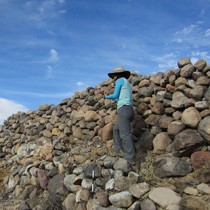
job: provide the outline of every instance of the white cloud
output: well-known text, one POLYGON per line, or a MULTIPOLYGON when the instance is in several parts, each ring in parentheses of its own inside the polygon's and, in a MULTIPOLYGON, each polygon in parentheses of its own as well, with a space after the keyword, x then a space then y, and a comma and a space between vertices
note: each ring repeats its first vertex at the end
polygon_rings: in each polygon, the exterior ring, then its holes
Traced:
POLYGON ((162 70, 167 70, 169 68, 175 68, 176 67, 176 63, 178 63, 174 60, 170 60, 172 61, 166 61, 166 63, 164 64, 158 64, 158 67, 162 70))
POLYGON ((188 35, 194 32, 197 27, 198 29, 198 25, 196 24, 192 24, 188 26, 179 31, 176 32, 176 35, 188 35))
POLYGON ((27 1, 24 8, 25 10, 23 14, 23 18, 29 20, 30 22, 33 21, 35 27, 36 26, 41 27, 45 27, 50 23, 47 21, 54 20, 55 18, 59 18, 60 14, 60 9, 62 12, 62 8, 61 7, 65 4, 65 0, 43 0, 41 1, 27 1))
POLYGON ((172 41, 173 42, 182 43, 182 39, 181 38, 177 38, 172 41))
POLYGON ((210 29, 207 29, 205 32, 205 36, 208 37, 210 36, 210 29))
POLYGON ((78 81, 77 84, 77 86, 81 86, 79 87, 83 86, 87 87, 89 86, 84 83, 80 81, 78 81))
POLYGON ((15 94, 20 96, 24 96, 26 97, 28 96, 34 98, 58 98, 69 97, 73 95, 73 92, 69 92, 53 93, 55 92, 51 93, 45 93, 33 92, 29 92, 13 91, 5 91, 9 94, 15 94))
POLYGON ((66 0, 57 0, 57 2, 61 4, 66 2, 64 1, 66 0))
POLYGON ((28 110, 28 108, 23 105, 19 104, 15 102, 4 98, 0 98, 0 124, 2 124, 4 120, 5 120, 10 116, 13 114, 18 113, 16 112, 21 111, 23 112, 28 110))
POLYGON ((170 68, 176 68, 177 64, 177 57, 174 53, 170 53, 163 56, 159 57, 157 57, 154 59, 152 60, 159 62, 158 67, 158 68, 162 70, 166 70, 170 68))
POLYGON ((172 38, 172 42, 180 44, 181 42, 183 49, 185 45, 188 49, 190 48, 188 47, 196 49, 195 48, 205 47, 210 45, 209 36, 210 38, 210 28, 204 28, 204 22, 200 21, 198 21, 194 24, 190 24, 192 25, 187 26, 180 30, 176 32, 173 39, 172 38), (190 47, 189 45, 190 43, 190 47))
POLYGON ((49 62, 57 62, 59 59, 58 53, 55 49, 51 49, 50 51, 50 55, 49 62))
POLYGON ((167 54, 163 56, 161 56, 154 58, 155 61, 164 62, 165 62, 166 59, 170 59, 175 57, 177 56, 173 53, 168 53, 170 54, 167 54))
POLYGON ((210 55, 208 55, 208 52, 203 51, 205 52, 197 51, 196 52, 192 52, 191 54, 192 58, 191 56, 191 62, 194 63, 198 61, 200 59, 209 60, 210 59, 210 55))
POLYGON ((49 65, 47 67, 47 78, 54 78, 53 73, 53 67, 49 65))

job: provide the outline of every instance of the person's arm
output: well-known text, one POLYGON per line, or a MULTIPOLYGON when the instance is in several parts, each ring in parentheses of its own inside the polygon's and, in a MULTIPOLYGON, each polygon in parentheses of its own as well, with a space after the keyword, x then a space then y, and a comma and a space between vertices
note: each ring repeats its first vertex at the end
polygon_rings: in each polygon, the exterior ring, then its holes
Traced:
POLYGON ((124 83, 124 82, 123 78, 120 78, 116 80, 115 85, 114 91, 113 94, 111 94, 104 97, 107 99, 111 99, 115 101, 117 101, 119 98, 121 88, 124 83))

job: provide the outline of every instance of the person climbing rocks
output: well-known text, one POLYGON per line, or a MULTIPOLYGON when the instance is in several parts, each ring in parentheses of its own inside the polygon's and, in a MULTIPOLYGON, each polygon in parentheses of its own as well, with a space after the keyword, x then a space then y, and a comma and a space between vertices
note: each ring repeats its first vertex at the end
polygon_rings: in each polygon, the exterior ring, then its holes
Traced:
POLYGON ((122 67, 117 67, 110 73, 107 75, 115 81, 114 93, 108 95, 105 91, 105 99, 111 99, 117 102, 117 120, 113 128, 114 147, 114 151, 117 153, 124 152, 125 158, 128 162, 129 164, 134 165, 135 163, 135 150, 131 129, 131 122, 133 121, 134 117, 133 103, 132 96, 132 89, 131 85, 128 80, 130 76, 131 72, 126 70, 122 67))

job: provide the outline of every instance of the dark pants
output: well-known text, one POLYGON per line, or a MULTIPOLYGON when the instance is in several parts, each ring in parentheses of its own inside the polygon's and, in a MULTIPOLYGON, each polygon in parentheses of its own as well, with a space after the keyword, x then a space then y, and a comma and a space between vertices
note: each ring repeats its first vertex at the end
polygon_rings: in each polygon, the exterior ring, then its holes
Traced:
POLYGON ((114 143, 114 149, 117 150, 123 150, 125 154, 125 159, 130 160, 134 159, 135 154, 135 150, 134 143, 132 138, 131 127, 131 122, 133 121, 134 117, 134 111, 132 107, 128 105, 123 105, 118 111, 118 117, 116 123, 113 129, 114 143))

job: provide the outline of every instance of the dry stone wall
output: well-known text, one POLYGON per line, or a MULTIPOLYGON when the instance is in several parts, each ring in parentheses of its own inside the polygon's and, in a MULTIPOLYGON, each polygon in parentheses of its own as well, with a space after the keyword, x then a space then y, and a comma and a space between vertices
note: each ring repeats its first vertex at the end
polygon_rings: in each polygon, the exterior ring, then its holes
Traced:
POLYGON ((104 93, 113 91, 114 83, 110 80, 105 81, 94 88, 90 87, 83 91, 74 94, 71 98, 67 98, 57 105, 42 104, 37 111, 19 112, 9 117, 0 128, 0 143, 1 173, 5 175, 1 179, 1 207, 11 209, 16 205, 15 209, 31 209, 35 210, 44 209, 114 209, 140 209, 144 210, 151 209, 208 209, 210 201, 210 101, 210 67, 205 60, 200 60, 193 65, 188 57, 178 61, 178 68, 158 73, 153 75, 145 76, 132 72, 130 79, 133 89, 134 108, 136 113, 132 128, 136 149, 136 166, 130 171, 122 154, 116 154, 112 149, 113 140, 112 131, 116 115, 116 103, 104 99, 104 93))

